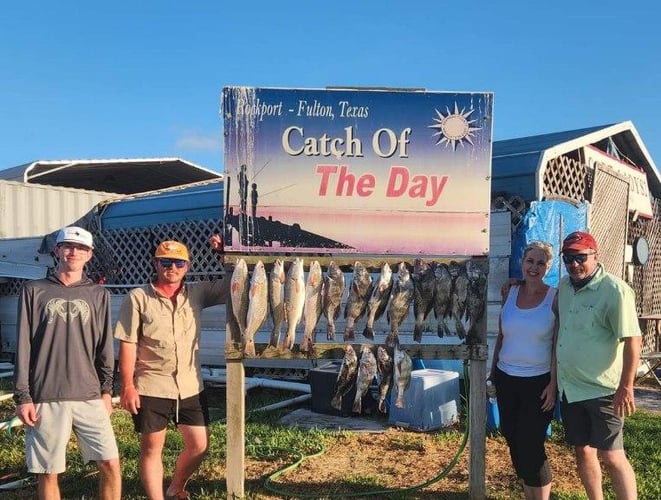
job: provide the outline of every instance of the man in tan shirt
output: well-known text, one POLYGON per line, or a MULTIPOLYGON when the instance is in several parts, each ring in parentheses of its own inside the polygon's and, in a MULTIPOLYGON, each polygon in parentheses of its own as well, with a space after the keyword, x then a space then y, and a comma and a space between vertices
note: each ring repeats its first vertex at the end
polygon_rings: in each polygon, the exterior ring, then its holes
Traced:
MULTIPOLYGON (((123 301, 115 330, 115 337, 121 341, 119 365, 121 382, 121 406, 132 414, 136 431, 141 434, 139 468, 140 477, 147 496, 153 500, 164 499, 162 454, 168 422, 172 420, 183 437, 184 448, 177 459, 172 481, 165 491, 165 498, 189 498, 184 485, 202 462, 208 448, 209 435, 208 430, 209 416, 202 378, 199 356, 200 318, 202 309, 226 302, 229 292, 229 278, 205 282, 183 283, 190 266, 189 252, 184 244, 174 241, 163 241, 155 251, 156 278, 152 283, 132 290, 123 301)), ((217 234, 210 239, 212 248, 222 251, 222 240, 217 234)))

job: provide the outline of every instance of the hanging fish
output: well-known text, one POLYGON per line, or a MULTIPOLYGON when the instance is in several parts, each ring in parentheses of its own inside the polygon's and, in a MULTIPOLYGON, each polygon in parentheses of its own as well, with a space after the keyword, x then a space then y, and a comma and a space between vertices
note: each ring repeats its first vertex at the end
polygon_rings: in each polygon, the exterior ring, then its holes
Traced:
POLYGON ((270 273, 269 286, 269 297, 270 311, 273 327, 270 338, 269 346, 277 347, 280 341, 281 331, 281 326, 285 318, 284 299, 284 286, 286 278, 283 261, 277 258, 270 273))
POLYGON ((247 265, 244 259, 240 258, 235 265, 230 282, 230 294, 232 305, 232 311, 237 323, 239 327, 241 338, 243 339, 245 334, 248 306, 248 294, 249 290, 248 271, 247 265))
POLYGON ((469 322, 468 336, 472 336, 476 335, 475 329, 478 322, 482 319, 485 310, 487 291, 487 276, 482 267, 476 262, 469 260, 466 265, 468 280, 468 285, 466 305, 466 312, 469 322))
POLYGON ((315 337, 314 332, 322 311, 322 290, 323 278, 320 264, 316 260, 311 263, 307 279, 305 291, 305 300, 303 314, 305 323, 303 339, 300 344, 300 350, 306 352, 310 350, 315 341, 315 337))
POLYGON ((434 304, 435 280, 434 272, 431 266, 418 257, 414 263, 414 268, 412 277, 414 285, 413 306, 415 322, 414 329, 413 340, 421 343, 424 323, 427 316, 432 309, 434 304))
POLYGON ((356 384, 356 393, 352 409, 352 412, 356 414, 362 414, 362 399, 366 394, 377 372, 377 361, 369 345, 363 345, 361 349, 361 355, 358 370, 356 384))
POLYGON ((408 387, 410 383, 412 367, 412 360, 406 351, 398 348, 400 347, 396 345, 394 349, 393 372, 393 383, 397 391, 395 406, 398 408, 404 408, 405 406, 404 392, 408 387))
POLYGON ((322 310, 327 319, 327 340, 335 340, 335 321, 339 316, 341 309, 341 302, 345 287, 345 281, 344 274, 338 265, 334 261, 330 261, 328 269, 324 279, 322 298, 322 310))
POLYGON ((344 316, 347 319, 345 328, 344 337, 344 341, 351 341, 355 339, 355 324, 365 313, 367 305, 372 289, 372 277, 362 263, 356 261, 354 265, 353 276, 352 282, 350 286, 349 296, 345 307, 344 316))
POLYGON ((268 306, 268 281, 264 265, 260 259, 256 264, 253 270, 249 290, 249 303, 247 315, 245 334, 242 340, 244 357, 256 357, 254 338, 255 333, 259 330, 266 319, 268 306))
POLYGON ((456 333, 460 339, 466 338, 466 330, 464 324, 466 309, 466 303, 468 291, 468 278, 465 266, 455 261, 451 261, 448 267, 449 272, 453 280, 453 291, 451 312, 455 323, 456 333))
POLYGON ((367 304, 367 321, 366 326, 363 332, 363 336, 369 339, 374 339, 374 331, 373 326, 375 321, 379 319, 384 313, 389 300, 392 288, 392 270, 387 262, 382 265, 379 280, 374 284, 371 295, 367 304))
POLYGON ((450 330, 445 320, 451 313, 452 297, 452 278, 448 270, 448 266, 444 263, 439 263, 434 267, 435 283, 434 304, 433 308, 435 317, 437 320, 437 335, 442 338, 445 334, 450 335, 450 330))
POLYGON ((296 328, 302 317, 305 300, 305 285, 303 263, 302 258, 296 258, 289 268, 287 273, 285 285, 285 316, 287 323, 287 333, 283 343, 284 349, 291 349, 295 342, 296 328))
POLYGON ((339 411, 342 411, 342 399, 345 394, 348 393, 353 386, 356 380, 358 368, 358 359, 355 351, 351 344, 346 344, 344 357, 337 377, 335 391, 330 403, 332 407, 339 411))
POLYGON ((385 347, 379 346, 377 350, 377 375, 379 379, 379 391, 378 408, 380 412, 385 413, 387 412, 386 401, 393 379, 393 358, 385 347))
POLYGON ((399 332, 399 327, 408 314, 413 297, 414 286, 405 263, 401 262, 394 280, 390 299, 387 310, 387 318, 390 325, 390 332, 385 341, 386 346, 393 347, 399 344, 398 334, 399 332))

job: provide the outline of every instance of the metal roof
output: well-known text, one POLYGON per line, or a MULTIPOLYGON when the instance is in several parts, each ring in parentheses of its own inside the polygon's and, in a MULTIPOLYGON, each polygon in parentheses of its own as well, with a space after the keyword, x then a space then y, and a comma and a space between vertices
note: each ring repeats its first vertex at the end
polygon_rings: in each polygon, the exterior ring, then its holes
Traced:
POLYGON ((619 123, 498 141, 494 142, 492 154, 492 184, 491 189, 493 194, 502 193, 517 194, 527 200, 540 200, 542 195, 542 182, 545 168, 549 160, 588 145, 592 145, 603 151, 607 151, 608 142, 612 141, 619 152, 631 162, 646 172, 651 192, 657 197, 661 195, 661 178, 654 162, 630 120, 619 123))
POLYGON ((179 158, 143 158, 141 159, 94 159, 72 160, 41 160, 0 171, 0 179, 36 184, 41 184, 124 194, 131 194, 156 190, 206 180, 222 178, 222 175, 179 158))
POLYGON ((180 222, 190 220, 221 219, 223 212, 224 183, 222 179, 216 179, 176 187, 107 200, 98 204, 99 227, 103 230, 123 228, 151 227, 156 224, 180 222))

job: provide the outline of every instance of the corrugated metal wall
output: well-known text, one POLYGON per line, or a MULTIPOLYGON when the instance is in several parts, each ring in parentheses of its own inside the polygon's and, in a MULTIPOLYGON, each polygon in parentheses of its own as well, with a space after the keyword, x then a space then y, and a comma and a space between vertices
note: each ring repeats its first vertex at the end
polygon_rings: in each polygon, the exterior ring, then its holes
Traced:
POLYGON ((73 223, 85 215, 100 202, 117 195, 111 193, 91 191, 23 183, 0 180, 0 238, 40 237, 50 233, 62 227, 73 223))

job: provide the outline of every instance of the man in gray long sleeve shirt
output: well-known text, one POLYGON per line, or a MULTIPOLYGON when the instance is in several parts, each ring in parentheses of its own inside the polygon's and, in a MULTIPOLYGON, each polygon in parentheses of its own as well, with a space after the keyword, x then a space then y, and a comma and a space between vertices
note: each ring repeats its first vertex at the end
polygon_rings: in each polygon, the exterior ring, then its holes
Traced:
POLYGON ((117 446, 110 420, 114 357, 110 312, 110 298, 108 292, 84 276, 83 269, 92 256, 93 242, 91 233, 77 227, 66 227, 58 233, 55 253, 59 260, 55 272, 47 278, 26 283, 21 292, 18 309, 17 342, 14 398, 17 406, 16 413, 26 426, 26 458, 28 471, 39 475, 38 492, 40 498, 60 498, 58 475, 65 470, 66 449, 72 428, 76 433, 84 460, 95 461, 100 471, 99 499, 119 499, 121 495, 121 476, 117 446))

